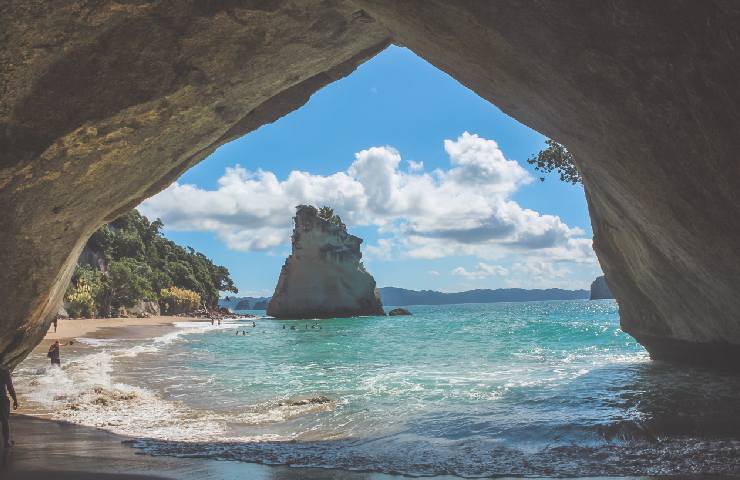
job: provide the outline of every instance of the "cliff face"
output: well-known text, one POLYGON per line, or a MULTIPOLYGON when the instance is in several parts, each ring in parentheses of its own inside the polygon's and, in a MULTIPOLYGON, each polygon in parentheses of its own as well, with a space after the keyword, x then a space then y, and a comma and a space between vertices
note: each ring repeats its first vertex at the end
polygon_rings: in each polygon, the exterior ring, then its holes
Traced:
POLYGON ((610 290, 605 277, 603 275, 596 278, 592 283, 590 289, 590 300, 603 299, 613 299, 614 297, 610 290))
POLYGON ((277 318, 324 318, 366 315, 385 315, 374 280, 362 265, 360 247, 362 239, 347 233, 345 226, 332 223, 318 216, 318 210, 311 206, 298 206, 295 218, 295 226, 292 238, 292 252, 284 264, 274 293, 267 307, 267 314, 277 318))
POLYGON ((347 74, 392 41, 408 47, 516 119, 569 147, 582 173, 594 232, 594 247, 619 304, 622 328, 642 342, 655 358, 725 365, 740 362, 740 250, 740 161, 740 6, 730 0, 624 0, 616 3, 575 0, 425 1, 371 0, 265 0, 257 2, 139 2, 58 0, 51 9, 45 2, 4 1, 0 27, 0 262, 4 266, 0 282, 0 364, 13 367, 39 342, 48 327, 86 238, 100 225, 162 189, 220 145, 298 108, 318 89, 347 74))

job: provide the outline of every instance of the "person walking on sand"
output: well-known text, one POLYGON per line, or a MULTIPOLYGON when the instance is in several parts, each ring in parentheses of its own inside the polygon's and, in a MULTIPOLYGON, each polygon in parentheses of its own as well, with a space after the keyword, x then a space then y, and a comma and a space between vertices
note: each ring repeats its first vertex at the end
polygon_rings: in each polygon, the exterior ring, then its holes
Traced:
POLYGON ((3 442, 4 448, 8 448, 11 446, 10 437, 9 418, 10 414, 10 401, 5 393, 9 394, 13 401, 13 408, 14 410, 18 408, 18 403, 15 391, 12 382, 10 371, 4 367, 0 367, 0 421, 2 428, 3 442))
POLYGON ((52 321, 54 328, 54 333, 58 332, 57 331, 58 323, 58 317, 55 316, 53 320, 52 321))
POLYGON ((60 356, 60 346, 63 346, 67 344, 62 344, 57 340, 51 345, 47 354, 47 357, 50 358, 51 364, 52 366, 56 365, 61 367, 60 356))

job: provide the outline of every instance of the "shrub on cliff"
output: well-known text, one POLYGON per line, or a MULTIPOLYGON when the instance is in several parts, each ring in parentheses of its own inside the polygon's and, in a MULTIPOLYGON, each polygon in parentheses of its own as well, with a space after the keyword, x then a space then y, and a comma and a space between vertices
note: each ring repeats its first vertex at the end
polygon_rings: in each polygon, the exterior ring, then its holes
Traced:
POLYGON ((190 290, 178 288, 179 287, 172 287, 170 288, 162 289, 160 292, 160 298, 164 306, 165 313, 173 314, 189 312, 199 307, 201 302, 201 298, 199 294, 190 290))

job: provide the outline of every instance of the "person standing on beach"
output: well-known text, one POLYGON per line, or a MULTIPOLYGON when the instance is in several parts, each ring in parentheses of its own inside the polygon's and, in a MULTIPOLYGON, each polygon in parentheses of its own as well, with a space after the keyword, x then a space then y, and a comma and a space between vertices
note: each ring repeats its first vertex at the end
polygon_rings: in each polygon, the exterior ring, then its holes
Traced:
POLYGON ((54 328, 54 333, 58 332, 57 331, 58 323, 58 317, 55 316, 53 320, 52 321, 54 328))
POLYGON ((15 390, 14 389, 10 372, 4 367, 0 367, 0 422, 2 427, 3 443, 4 447, 8 449, 11 445, 10 440, 9 415, 10 417, 10 401, 7 396, 8 393, 13 400, 13 408, 14 410, 18 408, 18 403, 15 390))
POLYGON ((50 358, 52 367, 54 365, 61 366, 60 357, 60 347, 67 344, 62 344, 57 340, 51 345, 47 354, 47 357, 50 358))

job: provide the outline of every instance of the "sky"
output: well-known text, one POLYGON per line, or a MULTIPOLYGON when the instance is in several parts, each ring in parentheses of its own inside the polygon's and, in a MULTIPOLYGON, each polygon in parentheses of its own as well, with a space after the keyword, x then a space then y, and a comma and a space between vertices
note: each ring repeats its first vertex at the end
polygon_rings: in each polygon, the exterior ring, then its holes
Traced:
POLYGON ((561 182, 555 173, 541 178, 525 160, 543 148, 546 137, 522 124, 407 49, 391 46, 344 78, 315 93, 303 107, 224 146, 184 174, 177 182, 137 207, 146 217, 163 219, 165 236, 180 244, 194 248, 229 269, 241 296, 271 296, 283 262, 289 253, 294 207, 300 204, 329 205, 339 214, 352 234, 363 238, 363 263, 379 285, 452 292, 480 288, 586 288, 601 271, 591 247, 591 229, 583 187, 561 182))

